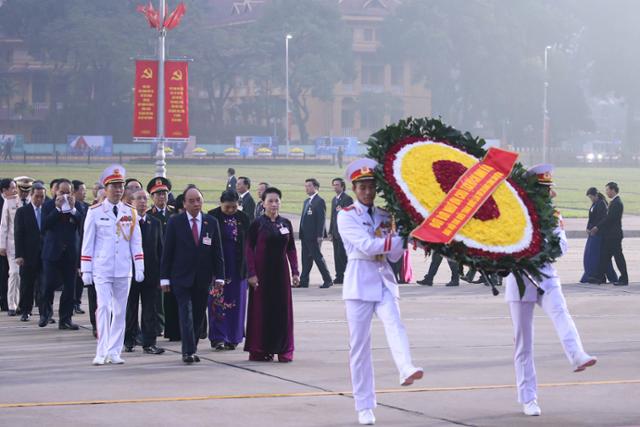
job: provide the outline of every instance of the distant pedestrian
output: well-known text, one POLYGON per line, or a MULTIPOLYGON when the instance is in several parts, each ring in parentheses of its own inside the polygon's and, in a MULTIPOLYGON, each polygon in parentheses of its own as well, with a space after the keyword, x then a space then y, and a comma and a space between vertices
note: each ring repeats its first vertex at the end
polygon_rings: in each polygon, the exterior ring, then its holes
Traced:
POLYGON ((228 178, 227 176, 226 190, 236 190, 236 187, 237 179, 235 176, 236 172, 234 168, 228 168, 227 172, 228 178))
POLYGON ((342 284, 344 280, 344 274, 347 264, 347 257, 338 227, 337 218, 338 213, 344 208, 353 204, 353 198, 345 192, 346 188, 344 179, 338 177, 332 180, 332 185, 336 195, 333 197, 331 205, 329 236, 333 245, 335 272, 336 270, 334 284, 342 284))
POLYGON ((247 177, 242 176, 237 179, 236 186, 235 190, 236 190, 239 196, 239 204, 238 209, 247 215, 251 223, 255 218, 256 203, 250 193, 251 184, 251 180, 247 177))
MULTIPOLYGON (((603 194, 599 192, 594 186, 587 190, 586 194, 589 198, 592 204, 589 210, 589 215, 586 230, 588 236, 584 251, 583 260, 584 272, 580 282, 587 283, 590 277, 595 277, 598 273, 601 256, 603 240, 601 234, 590 235, 591 229, 603 220, 607 214, 608 204, 603 194)), ((614 283, 619 279, 613 267, 611 259, 609 259, 606 271, 606 278, 609 282, 614 283)))
POLYGON ((304 202, 300 221, 299 234, 302 246, 301 258, 302 260, 302 272, 300 278, 300 287, 309 287, 309 275, 314 263, 316 264, 322 276, 323 282, 322 288, 330 288, 333 284, 332 280, 321 251, 321 244, 326 234, 325 222, 326 220, 326 206, 325 202, 318 193, 320 185, 316 178, 310 178, 305 181, 305 191, 309 197, 304 202))
POLYGON ((619 194, 619 188, 616 182, 610 182, 605 186, 605 191, 610 201, 606 216, 589 231, 591 235, 601 234, 603 239, 602 250, 599 267, 596 275, 589 280, 590 283, 604 283, 605 280, 604 275, 612 256, 613 257, 620 272, 619 280, 613 284, 619 286, 624 286, 628 285, 628 276, 626 262, 622 249, 622 243, 623 235, 622 226, 623 204, 619 194))

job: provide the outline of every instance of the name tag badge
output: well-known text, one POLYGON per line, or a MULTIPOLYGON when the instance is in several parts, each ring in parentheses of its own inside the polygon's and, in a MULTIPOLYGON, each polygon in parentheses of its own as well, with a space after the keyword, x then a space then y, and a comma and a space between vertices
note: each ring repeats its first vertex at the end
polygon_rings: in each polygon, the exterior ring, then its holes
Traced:
POLYGON ((286 235, 289 234, 289 229, 286 227, 281 227, 279 230, 282 235, 286 235))
POLYGON ((212 242, 211 238, 207 236, 208 237, 203 237, 202 242, 205 245, 209 246, 213 243, 212 242))

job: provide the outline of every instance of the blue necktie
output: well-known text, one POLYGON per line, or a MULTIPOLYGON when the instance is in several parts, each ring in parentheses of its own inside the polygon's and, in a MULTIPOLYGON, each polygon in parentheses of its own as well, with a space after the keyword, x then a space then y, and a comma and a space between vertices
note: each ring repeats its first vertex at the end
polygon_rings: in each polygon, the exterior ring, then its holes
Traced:
POLYGON ((305 201, 303 209, 303 213, 302 216, 305 217, 307 215, 308 209, 311 199, 309 198, 306 200, 305 201))
POLYGON ((41 230, 41 214, 40 207, 37 207, 36 210, 36 219, 39 230, 41 230))

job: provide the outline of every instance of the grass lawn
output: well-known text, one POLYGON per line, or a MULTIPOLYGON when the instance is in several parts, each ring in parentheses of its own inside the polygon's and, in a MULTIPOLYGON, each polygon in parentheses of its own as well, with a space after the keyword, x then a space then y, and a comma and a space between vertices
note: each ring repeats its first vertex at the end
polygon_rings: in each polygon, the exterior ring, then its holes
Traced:
MULTIPOLYGON (((169 159, 168 176, 173 182, 174 195, 178 193, 189 183, 197 184, 204 192, 207 209, 214 207, 226 183, 226 167, 234 167, 237 171, 236 176, 246 175, 252 179, 253 186, 252 192, 255 196, 255 188, 260 181, 266 181, 283 191, 283 212, 299 214, 303 201, 306 196, 304 192, 304 178, 316 177, 321 183, 320 193, 328 203, 333 195, 330 184, 332 178, 343 175, 343 171, 334 166, 324 165, 294 165, 290 166, 276 165, 217 164, 209 166, 171 164, 169 159)), ((575 168, 559 168, 555 173, 558 195, 557 204, 565 217, 586 217, 590 204, 585 194, 588 187, 594 186, 603 191, 605 183, 615 180, 620 186, 626 214, 640 215, 640 171, 634 168, 615 168, 577 167, 575 168)), ((106 164, 89 165, 67 164, 38 164, 0 163, 0 177, 27 175, 48 182, 53 178, 64 177, 83 180, 89 188, 99 177, 106 164)), ((155 165, 125 164, 128 177, 136 177, 145 184, 153 177, 155 165)))

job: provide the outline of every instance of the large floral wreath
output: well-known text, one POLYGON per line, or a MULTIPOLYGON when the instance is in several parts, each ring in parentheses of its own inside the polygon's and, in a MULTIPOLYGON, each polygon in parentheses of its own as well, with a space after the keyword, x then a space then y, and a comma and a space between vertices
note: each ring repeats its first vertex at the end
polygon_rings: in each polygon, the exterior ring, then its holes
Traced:
MULTIPOLYGON (((466 171, 486 156, 485 141, 445 125, 440 120, 427 118, 417 119, 408 118, 375 133, 368 141, 368 156, 380 164, 375 173, 378 188, 386 202, 386 208, 394 215, 399 232, 406 237, 429 216, 466 171)), ((523 294, 522 275, 541 279, 540 268, 560 255, 559 239, 554 233, 557 222, 548 192, 536 183, 536 177, 527 175, 526 170, 520 163, 516 163, 509 178, 500 184, 495 191, 460 230, 449 244, 417 242, 429 250, 482 272, 515 272, 523 294)))

